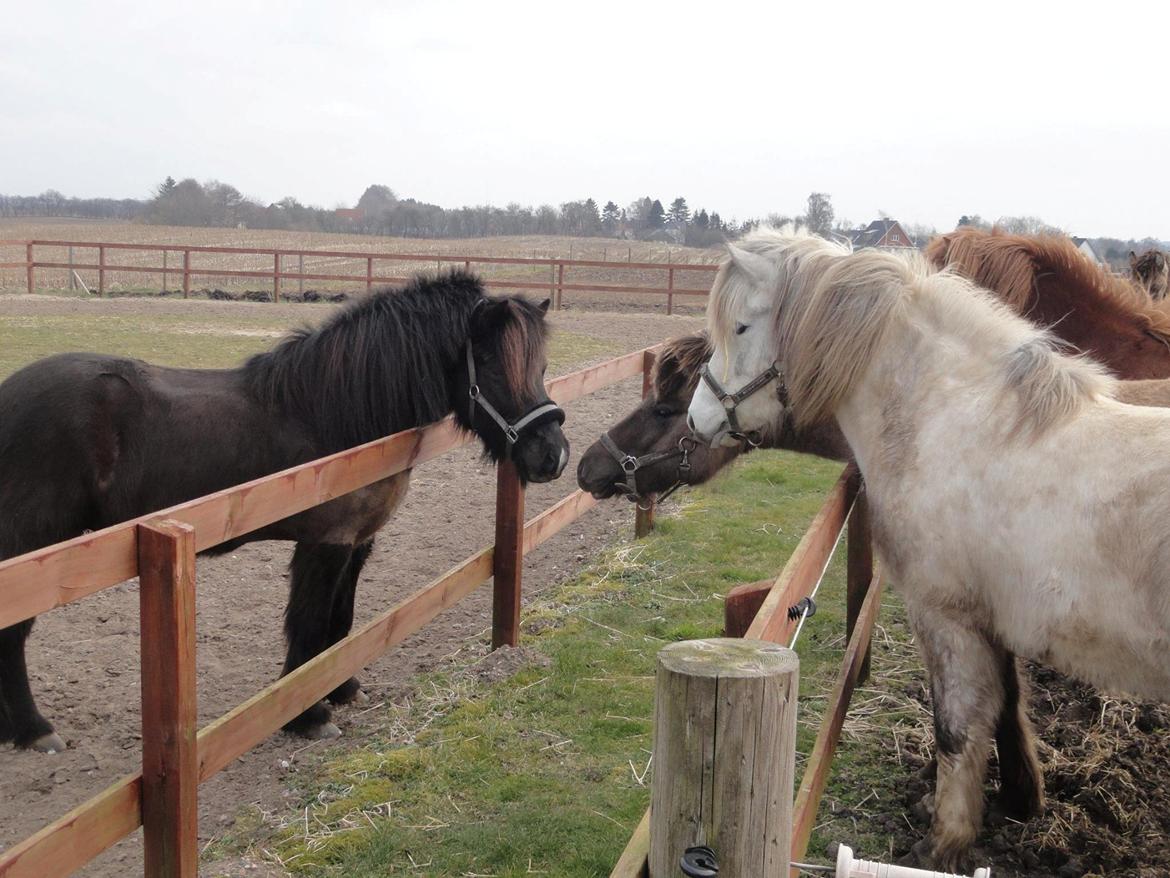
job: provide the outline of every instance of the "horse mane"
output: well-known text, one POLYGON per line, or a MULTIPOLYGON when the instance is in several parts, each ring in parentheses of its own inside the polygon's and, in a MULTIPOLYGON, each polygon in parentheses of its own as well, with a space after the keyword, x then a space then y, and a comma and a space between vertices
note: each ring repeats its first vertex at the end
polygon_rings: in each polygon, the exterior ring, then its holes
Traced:
MULTIPOLYGON (((500 302, 504 315, 498 345, 509 385, 520 399, 529 393, 527 377, 519 374, 531 353, 544 344, 546 329, 539 309, 523 300, 488 298, 478 277, 458 270, 435 277, 419 277, 400 288, 384 288, 337 312, 318 327, 294 330, 272 350, 253 356, 241 367, 247 387, 260 404, 284 410, 305 424, 316 436, 327 454, 413 427, 434 422, 452 410, 451 378, 463 364, 473 311, 483 302, 500 302)), ((456 417, 467 430, 462 407, 456 406, 456 417)))
MULTIPOLYGON (((901 256, 869 248, 852 254, 838 245, 805 236, 781 235, 772 230, 761 230, 745 238, 740 246, 749 253, 772 253, 781 282, 777 283, 773 314, 782 356, 782 367, 797 427, 826 421, 851 392, 896 323, 909 321, 911 309, 951 333, 965 337, 974 351, 1003 351, 1003 389, 1017 395, 1020 424, 1036 435, 1077 412, 1094 397, 1112 395, 1113 382, 1104 368, 1087 358, 1067 356, 1059 352, 1059 341, 1046 330, 1034 327, 964 277, 950 271, 934 272, 920 255, 901 256)), ((718 287, 713 292, 713 309, 727 320, 732 312, 718 287)))
POLYGON ((712 348, 707 332, 700 332, 673 339, 665 343, 653 366, 651 378, 657 400, 689 400, 697 387, 702 365, 711 358, 712 348))
POLYGON ((985 231, 971 228, 962 228, 934 238, 925 250, 926 256, 937 269, 950 267, 994 293, 1019 314, 1025 315, 1048 286, 1057 287, 1071 296, 1090 298, 1130 317, 1139 325, 1170 339, 1170 307, 1155 302, 1141 289, 1126 279, 1112 274, 1094 263, 1065 236, 1028 236, 1007 234, 998 230, 985 231))

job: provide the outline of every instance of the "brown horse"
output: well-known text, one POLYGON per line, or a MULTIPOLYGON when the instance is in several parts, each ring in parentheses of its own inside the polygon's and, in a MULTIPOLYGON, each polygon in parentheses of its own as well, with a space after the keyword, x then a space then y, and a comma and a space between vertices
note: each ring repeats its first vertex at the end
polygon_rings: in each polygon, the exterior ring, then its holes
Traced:
POLYGON ((1054 332, 1057 336, 1108 367, 1121 379, 1170 378, 1170 304, 1152 301, 1141 289, 1123 278, 1113 276, 1087 258, 1068 238, 1052 236, 1022 236, 964 228, 932 240, 925 253, 937 268, 949 267, 994 293, 1020 315, 1054 332))
POLYGON ((1131 250, 1128 255, 1132 281, 1146 291, 1153 300, 1161 300, 1165 298, 1170 286, 1170 261, 1161 250, 1151 249, 1139 257, 1131 250))

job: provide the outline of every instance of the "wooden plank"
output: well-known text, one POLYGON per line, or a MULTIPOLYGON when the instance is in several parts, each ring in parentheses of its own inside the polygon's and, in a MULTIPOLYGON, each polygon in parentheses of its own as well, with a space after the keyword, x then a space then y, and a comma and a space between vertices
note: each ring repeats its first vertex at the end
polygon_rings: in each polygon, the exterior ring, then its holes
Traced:
POLYGON ((811 592, 821 576, 844 525, 849 508, 850 486, 853 466, 846 467, 825 502, 780 573, 745 637, 787 644, 797 623, 787 619, 787 609, 811 592))
MULTIPOLYGON (((0 562, 0 592, 6 596, 0 607, 0 627, 5 627, 116 584, 137 575, 136 526, 173 517, 196 527, 196 546, 200 551, 245 534, 396 473, 417 466, 471 440, 457 430, 450 418, 432 425, 403 432, 142 517, 0 562)), ((549 395, 564 404, 641 372, 643 352, 639 351, 550 381, 547 385, 549 395)))
POLYGON ((590 495, 578 489, 535 517, 525 525, 523 541, 524 555, 528 553, 566 527, 599 502, 590 495))
MULTIPOLYGON (((869 587, 850 640, 824 716, 806 766, 794 805, 791 861, 803 861, 846 715, 855 687, 859 683, 860 673, 869 658, 872 631, 880 606, 882 587, 879 574, 875 574, 869 587)), ((799 878, 799 870, 791 869, 789 878, 799 878)))
POLYGON ((493 563, 493 595, 492 650, 505 646, 517 646, 519 638, 523 558, 524 506, 525 494, 514 463, 509 458, 497 464, 497 490, 495 512, 495 537, 493 563))
POLYGON ((0 853, 0 878, 43 878, 69 875, 141 825, 141 774, 137 773, 121 779, 93 798, 80 805, 28 838, 0 853))
POLYGON ((610 874, 610 878, 648 878, 648 864, 650 825, 650 811, 647 809, 610 874))
MULTIPOLYGON (((855 500, 848 521, 847 548, 847 638, 851 638, 859 615, 873 577, 872 533, 867 500, 861 478, 857 472, 854 487, 855 500)), ((860 671, 859 682, 863 683, 869 678, 869 654, 867 650, 860 671)))
POLYGON ((197 878, 199 850, 197 824, 198 763, 196 745, 197 712, 195 650, 195 532, 189 525, 170 520, 154 525, 139 525, 138 539, 140 581, 142 737, 142 802, 145 874, 162 878, 197 878))

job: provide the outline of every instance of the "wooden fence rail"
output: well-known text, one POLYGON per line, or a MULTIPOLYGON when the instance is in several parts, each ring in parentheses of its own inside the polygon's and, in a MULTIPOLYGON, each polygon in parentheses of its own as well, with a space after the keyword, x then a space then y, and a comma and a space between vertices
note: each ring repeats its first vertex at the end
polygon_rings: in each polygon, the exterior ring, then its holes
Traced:
MULTIPOLYGON (((517 640, 522 558, 596 504, 592 497, 577 490, 526 523, 523 519, 523 493, 513 466, 498 467, 497 543, 477 553, 200 731, 195 732, 194 607, 195 553, 409 468, 469 441, 447 421, 393 436, 79 538, 0 562, 0 592, 11 598, 0 609, 1 628, 139 575, 141 583, 143 767, 25 840, 0 853, 0 878, 37 878, 70 874, 142 824, 147 876, 195 878, 197 867, 197 787, 393 646, 410 636, 495 574, 497 579, 493 613, 493 647, 517 640)), ((546 385, 550 397, 563 404, 630 377, 647 375, 657 345, 553 380, 546 385)))
POLYGON ((502 257, 385 253, 344 250, 301 250, 297 249, 86 242, 40 239, 36 240, 0 240, 0 247, 25 247, 25 260, 0 262, 0 269, 23 269, 26 273, 26 290, 30 295, 35 291, 37 269, 63 269, 70 272, 70 282, 78 269, 98 272, 97 294, 104 297, 108 273, 119 272, 162 275, 164 288, 169 275, 181 276, 183 298, 189 297, 192 277, 254 278, 272 283, 272 302, 279 302, 284 281, 321 281, 343 282, 370 289, 374 284, 406 282, 409 277, 375 272, 377 262, 405 262, 441 265, 461 264, 469 271, 472 265, 527 267, 549 266, 550 272, 547 282, 485 278, 486 286, 515 290, 537 290, 547 292, 559 309, 566 291, 666 296, 667 314, 673 313, 675 296, 707 296, 708 289, 675 287, 676 272, 696 272, 713 276, 719 265, 707 263, 633 262, 547 257, 502 257), (652 286, 591 281, 575 282, 565 280, 567 268, 592 268, 609 272, 662 271, 666 286, 652 286), (192 253, 263 257, 271 258, 271 268, 237 269, 192 266, 192 253), (306 256, 350 260, 362 263, 362 274, 304 272, 303 261, 306 256), (107 262, 107 251, 127 251, 162 254, 162 265, 130 265, 107 262), (69 248, 68 262, 35 258, 37 248, 69 248), (73 259, 74 248, 97 250, 97 262, 78 262, 73 259), (168 266, 168 255, 182 253, 182 268, 168 266), (297 257, 297 271, 285 270, 283 257, 297 257))

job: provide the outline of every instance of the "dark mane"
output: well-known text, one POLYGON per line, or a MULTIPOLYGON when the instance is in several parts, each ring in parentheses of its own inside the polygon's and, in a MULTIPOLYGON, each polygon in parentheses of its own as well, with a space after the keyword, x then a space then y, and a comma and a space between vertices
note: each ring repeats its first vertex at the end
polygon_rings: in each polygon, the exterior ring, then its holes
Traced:
POLYGON ((939 269, 952 266, 979 285, 994 292, 1010 307, 1025 316, 1048 284, 1057 284, 1071 295, 1088 297, 1113 311, 1131 317, 1144 328, 1170 338, 1170 307, 1152 301, 1147 294, 1128 280, 1111 274, 1087 258, 1068 238, 1055 236, 1023 236, 965 228, 935 238, 926 249, 927 258, 939 269))
POLYGON ((660 400, 673 399, 689 400, 697 387, 701 365, 711 358, 712 350, 707 332, 700 332, 671 340, 666 343, 656 361, 652 373, 652 379, 656 395, 660 400))
POLYGON ((251 357, 242 368, 248 390, 263 405, 283 408, 305 423, 315 434, 328 454, 408 428, 436 421, 452 409, 450 386, 451 372, 463 359, 472 311, 485 296, 481 282, 471 274, 457 271, 434 278, 417 278, 400 289, 383 289, 335 314, 318 327, 296 330, 270 351, 251 357))

